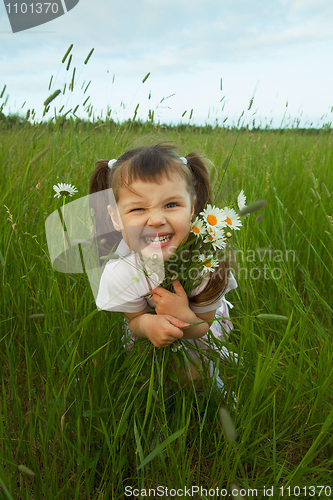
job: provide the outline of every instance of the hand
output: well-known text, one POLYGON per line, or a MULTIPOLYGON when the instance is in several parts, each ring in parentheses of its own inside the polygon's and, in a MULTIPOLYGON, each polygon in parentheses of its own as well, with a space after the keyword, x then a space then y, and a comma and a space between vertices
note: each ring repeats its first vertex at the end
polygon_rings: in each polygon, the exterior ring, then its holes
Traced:
POLYGON ((152 298, 155 302, 156 306, 155 310, 157 315, 162 314, 171 314, 173 317, 181 319, 182 317, 185 318, 189 311, 189 304, 187 295, 182 286, 178 280, 172 283, 175 293, 169 291, 161 287, 157 287, 151 291, 152 298))
POLYGON ((183 337, 183 332, 179 329, 189 325, 183 321, 173 317, 169 315, 152 315, 148 314, 143 316, 144 323, 142 326, 148 339, 157 347, 166 347, 172 343, 176 340, 183 337))

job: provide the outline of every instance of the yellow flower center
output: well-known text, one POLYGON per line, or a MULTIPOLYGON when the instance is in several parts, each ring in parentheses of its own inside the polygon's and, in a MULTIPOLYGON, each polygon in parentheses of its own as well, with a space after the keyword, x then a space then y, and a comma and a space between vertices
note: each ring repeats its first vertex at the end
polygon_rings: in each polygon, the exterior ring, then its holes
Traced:
POLYGON ((210 236, 208 237, 210 241, 213 241, 214 240, 213 236, 210 236))
POLYGON ((227 224, 232 225, 232 220, 228 217, 226 217, 225 221, 227 224))
POLYGON ((207 267, 211 267, 211 262, 209 261, 210 262, 206 262, 203 264, 207 267))
POLYGON ((217 218, 213 215, 208 215, 207 220, 207 222, 211 225, 216 225, 217 223, 217 218))
POLYGON ((193 232, 198 234, 200 232, 198 227, 197 226, 193 226, 192 229, 193 232))

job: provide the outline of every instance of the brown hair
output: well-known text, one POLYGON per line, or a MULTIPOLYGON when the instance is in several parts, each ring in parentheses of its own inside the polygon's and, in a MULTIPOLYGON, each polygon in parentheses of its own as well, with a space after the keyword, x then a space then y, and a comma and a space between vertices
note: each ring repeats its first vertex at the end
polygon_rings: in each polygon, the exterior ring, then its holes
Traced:
MULTIPOLYGON (((160 183, 166 176, 169 180, 172 174, 177 173, 185 180, 192 202, 194 201, 194 216, 197 216, 205 208, 207 203, 211 203, 211 190, 209 184, 208 160, 193 151, 186 156, 187 165, 183 163, 175 152, 175 144, 168 142, 161 142, 153 145, 137 147, 126 152, 115 162, 110 170, 108 166, 108 160, 98 160, 90 180, 89 194, 112 188, 117 203, 119 199, 119 188, 123 187, 130 190, 131 183, 137 180, 160 183)), ((222 296, 227 286, 229 275, 229 262, 222 261, 210 276, 207 284, 202 292, 191 298, 191 302, 197 306, 212 304, 222 296)), ((115 249, 122 239, 121 233, 117 233, 113 232, 96 238, 100 257, 115 249)), ((100 205, 100 199, 98 196, 98 205, 94 206, 96 228, 101 223, 105 224, 107 218, 111 230, 111 222, 104 205, 104 210, 100 205)))

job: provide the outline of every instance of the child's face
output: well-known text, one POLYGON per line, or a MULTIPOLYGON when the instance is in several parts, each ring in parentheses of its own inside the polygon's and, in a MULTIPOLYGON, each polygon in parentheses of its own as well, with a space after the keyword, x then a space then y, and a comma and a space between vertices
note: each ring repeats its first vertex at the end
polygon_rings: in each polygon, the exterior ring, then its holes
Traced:
POLYGON ((171 181, 166 176, 160 184, 140 181, 133 182, 130 187, 136 194, 124 188, 119 188, 119 199, 117 203, 120 218, 108 207, 114 226, 118 231, 122 231, 123 237, 133 252, 141 251, 146 248, 151 253, 159 249, 163 256, 163 260, 169 258, 189 232, 191 218, 194 212, 194 208, 184 179, 174 174, 171 181))

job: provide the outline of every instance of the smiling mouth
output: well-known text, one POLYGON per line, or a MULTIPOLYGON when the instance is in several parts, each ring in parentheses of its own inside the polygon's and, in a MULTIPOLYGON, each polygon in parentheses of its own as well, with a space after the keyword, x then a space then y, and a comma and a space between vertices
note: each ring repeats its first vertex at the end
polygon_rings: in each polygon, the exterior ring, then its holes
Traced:
POLYGON ((171 234, 163 236, 159 237, 147 237, 149 236, 143 237, 144 242, 150 245, 151 244, 156 244, 169 242, 173 235, 171 234))

